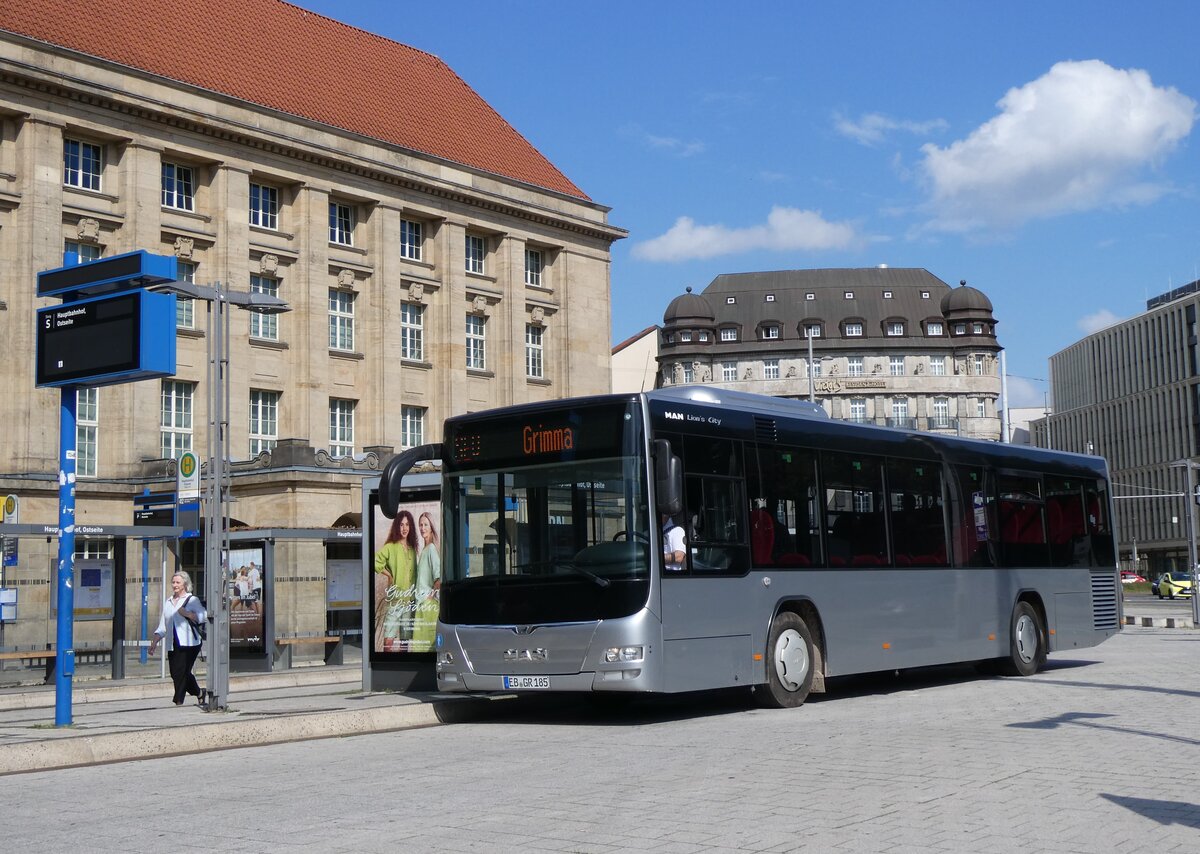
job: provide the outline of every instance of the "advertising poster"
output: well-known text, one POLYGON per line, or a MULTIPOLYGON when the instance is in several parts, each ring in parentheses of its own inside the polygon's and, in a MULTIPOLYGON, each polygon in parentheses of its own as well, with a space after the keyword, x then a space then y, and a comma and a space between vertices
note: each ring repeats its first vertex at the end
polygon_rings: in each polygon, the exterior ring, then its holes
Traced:
POLYGON ((439 501, 427 500, 401 503, 395 519, 388 520, 376 506, 373 521, 374 535, 372 565, 372 651, 377 654, 402 653, 430 653, 434 648, 441 576, 441 555, 440 538, 441 510, 439 501))
POLYGON ((263 593, 264 567, 264 550, 261 545, 230 550, 227 563, 227 594, 229 603, 230 649, 251 652, 265 652, 264 598, 263 593))

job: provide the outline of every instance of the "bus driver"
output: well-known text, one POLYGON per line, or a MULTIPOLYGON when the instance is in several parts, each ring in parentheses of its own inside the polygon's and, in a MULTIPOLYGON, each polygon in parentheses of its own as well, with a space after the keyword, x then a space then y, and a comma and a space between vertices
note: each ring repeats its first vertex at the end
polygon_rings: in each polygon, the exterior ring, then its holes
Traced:
POLYGON ((684 568, 683 563, 685 559, 685 539, 683 527, 675 524, 669 515, 662 514, 662 527, 664 546, 663 566, 665 571, 680 571, 684 568))

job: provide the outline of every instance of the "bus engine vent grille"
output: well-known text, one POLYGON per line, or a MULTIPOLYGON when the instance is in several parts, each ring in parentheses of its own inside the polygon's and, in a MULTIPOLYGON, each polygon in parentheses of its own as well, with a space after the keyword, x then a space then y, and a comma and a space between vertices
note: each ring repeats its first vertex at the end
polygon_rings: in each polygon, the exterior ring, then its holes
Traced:
POLYGON ((777 422, 773 419, 757 416, 754 418, 755 428, 755 434, 756 438, 762 441, 776 442, 778 439, 777 422))
POLYGON ((1111 570, 1104 570, 1091 572, 1091 578, 1094 630, 1115 630, 1118 626, 1118 614, 1116 573, 1111 570))

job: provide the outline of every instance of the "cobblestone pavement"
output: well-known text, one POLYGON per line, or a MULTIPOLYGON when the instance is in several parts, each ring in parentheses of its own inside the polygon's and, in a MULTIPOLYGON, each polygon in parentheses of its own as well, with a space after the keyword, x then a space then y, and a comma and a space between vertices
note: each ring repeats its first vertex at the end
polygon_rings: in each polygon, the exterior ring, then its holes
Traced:
POLYGON ((794 711, 754 710, 743 694, 697 695, 615 709, 549 699, 480 722, 1 777, 5 850, 139 852, 210 850, 246 851, 555 852, 911 852, 1200 852, 1200 631, 1131 628, 1097 648, 1052 656, 1047 670, 1029 679, 985 678, 967 667, 832 681, 831 692, 794 711))

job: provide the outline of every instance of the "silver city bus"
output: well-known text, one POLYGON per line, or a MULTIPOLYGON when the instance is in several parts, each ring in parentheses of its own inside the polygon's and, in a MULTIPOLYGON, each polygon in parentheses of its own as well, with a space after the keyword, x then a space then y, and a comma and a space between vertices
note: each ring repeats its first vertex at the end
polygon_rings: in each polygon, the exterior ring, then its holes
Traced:
POLYGON ((380 507, 394 516, 402 476, 418 460, 441 458, 444 538, 436 653, 437 686, 442 691, 678 692, 751 685, 765 706, 798 706, 832 676, 969 661, 988 662, 1013 675, 1033 675, 1049 653, 1094 646, 1120 630, 1119 587, 1107 465, 1102 458, 830 420, 813 404, 728 391, 684 388, 531 404, 450 418, 441 444, 415 448, 392 459, 380 480, 380 507), (665 538, 683 532, 686 558, 675 572, 664 569, 665 538))

